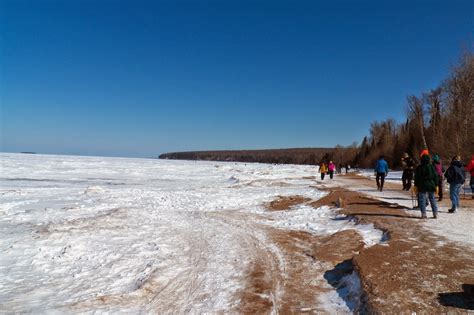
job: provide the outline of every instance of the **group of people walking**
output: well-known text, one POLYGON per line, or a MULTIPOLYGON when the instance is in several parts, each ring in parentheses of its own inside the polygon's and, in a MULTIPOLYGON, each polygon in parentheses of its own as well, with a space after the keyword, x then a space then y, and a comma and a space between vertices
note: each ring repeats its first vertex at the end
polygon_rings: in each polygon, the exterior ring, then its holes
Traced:
MULTIPOLYGON (((448 212, 453 213, 458 212, 460 205, 460 192, 466 178, 466 171, 470 172, 470 184, 474 200, 474 155, 468 165, 464 166, 459 156, 454 156, 451 160, 449 167, 445 170, 442 165, 439 155, 434 155, 430 157, 428 150, 423 150, 420 155, 420 163, 417 167, 415 160, 406 153, 403 154, 402 161, 403 171, 402 178, 403 190, 410 191, 413 179, 415 188, 417 193, 418 205, 421 211, 422 218, 427 218, 426 211, 428 200, 431 206, 434 218, 438 218, 438 206, 434 195, 438 193, 438 201, 443 200, 443 182, 445 178, 449 185, 450 197, 452 205, 448 212)), ((377 188, 382 191, 385 177, 388 173, 388 166, 382 155, 375 166, 377 188)))
POLYGON ((329 163, 327 165, 325 162, 321 162, 319 166, 319 171, 321 178, 321 180, 324 180, 326 174, 329 174, 330 179, 333 179, 334 173, 336 169, 336 165, 332 162, 334 161, 329 161, 329 163))

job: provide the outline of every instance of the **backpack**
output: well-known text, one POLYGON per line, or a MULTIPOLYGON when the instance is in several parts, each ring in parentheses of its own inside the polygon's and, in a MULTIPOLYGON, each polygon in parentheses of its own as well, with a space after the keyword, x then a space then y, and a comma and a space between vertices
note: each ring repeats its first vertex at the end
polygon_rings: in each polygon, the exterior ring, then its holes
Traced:
POLYGON ((464 179, 461 173, 456 170, 456 167, 451 165, 446 171, 445 174, 445 178, 447 179, 448 183, 460 183, 464 182, 464 179))

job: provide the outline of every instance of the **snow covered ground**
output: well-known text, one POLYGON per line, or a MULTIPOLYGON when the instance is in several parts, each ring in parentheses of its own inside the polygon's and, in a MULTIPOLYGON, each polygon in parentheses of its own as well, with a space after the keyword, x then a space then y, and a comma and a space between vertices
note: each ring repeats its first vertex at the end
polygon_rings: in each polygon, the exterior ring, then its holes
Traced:
MULTIPOLYGON (((317 199, 325 194, 311 186, 315 182, 307 176, 315 175, 316 170, 308 166, 176 161, 144 159, 8 154, 1 153, 0 161, 0 309, 12 312, 95 312, 126 313, 135 312, 197 313, 229 310, 239 301, 234 297, 244 284, 242 279, 252 259, 249 244, 257 244, 278 256, 278 249, 267 243, 263 232, 255 226, 259 224, 286 229, 304 230, 323 235, 346 229, 354 229, 360 232, 368 246, 381 240, 381 232, 370 226, 356 225, 348 220, 334 220, 334 210, 324 207, 317 211, 305 205, 296 206, 292 211, 274 212, 265 211, 263 204, 281 196, 299 195, 317 199)), ((350 312, 343 301, 331 300, 325 309, 341 312, 350 312)))

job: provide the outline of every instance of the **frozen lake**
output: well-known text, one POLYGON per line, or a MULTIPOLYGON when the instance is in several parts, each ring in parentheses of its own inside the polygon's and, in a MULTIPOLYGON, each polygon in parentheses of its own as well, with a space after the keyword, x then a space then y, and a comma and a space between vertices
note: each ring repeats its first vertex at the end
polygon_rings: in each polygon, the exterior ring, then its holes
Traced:
MULTIPOLYGON (((0 153, 0 309, 15 312, 163 312, 210 312, 232 310, 239 302, 237 296, 252 260, 250 245, 254 243, 278 256, 278 249, 267 243, 265 233, 256 226, 266 225, 283 229, 301 230, 324 235, 347 229, 359 230, 367 245, 378 243, 382 233, 369 226, 357 225, 347 220, 331 220, 336 214, 329 208, 318 211, 306 205, 297 206, 293 211, 268 212, 263 205, 279 196, 300 195, 316 200, 325 194, 311 186, 315 183, 310 177, 318 174, 313 166, 177 161, 142 159, 13 154, 0 153)), ((336 298, 327 300, 326 309, 348 312, 347 305, 336 298)))

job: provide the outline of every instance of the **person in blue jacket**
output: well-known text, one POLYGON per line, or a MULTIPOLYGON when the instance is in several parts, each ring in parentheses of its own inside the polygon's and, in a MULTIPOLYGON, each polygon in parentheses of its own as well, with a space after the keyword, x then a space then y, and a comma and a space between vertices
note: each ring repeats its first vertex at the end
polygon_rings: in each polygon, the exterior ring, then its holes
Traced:
POLYGON ((376 164, 375 169, 376 181, 379 192, 380 191, 384 190, 383 189, 385 177, 388 175, 388 165, 386 161, 385 162, 384 157, 382 154, 376 164))

